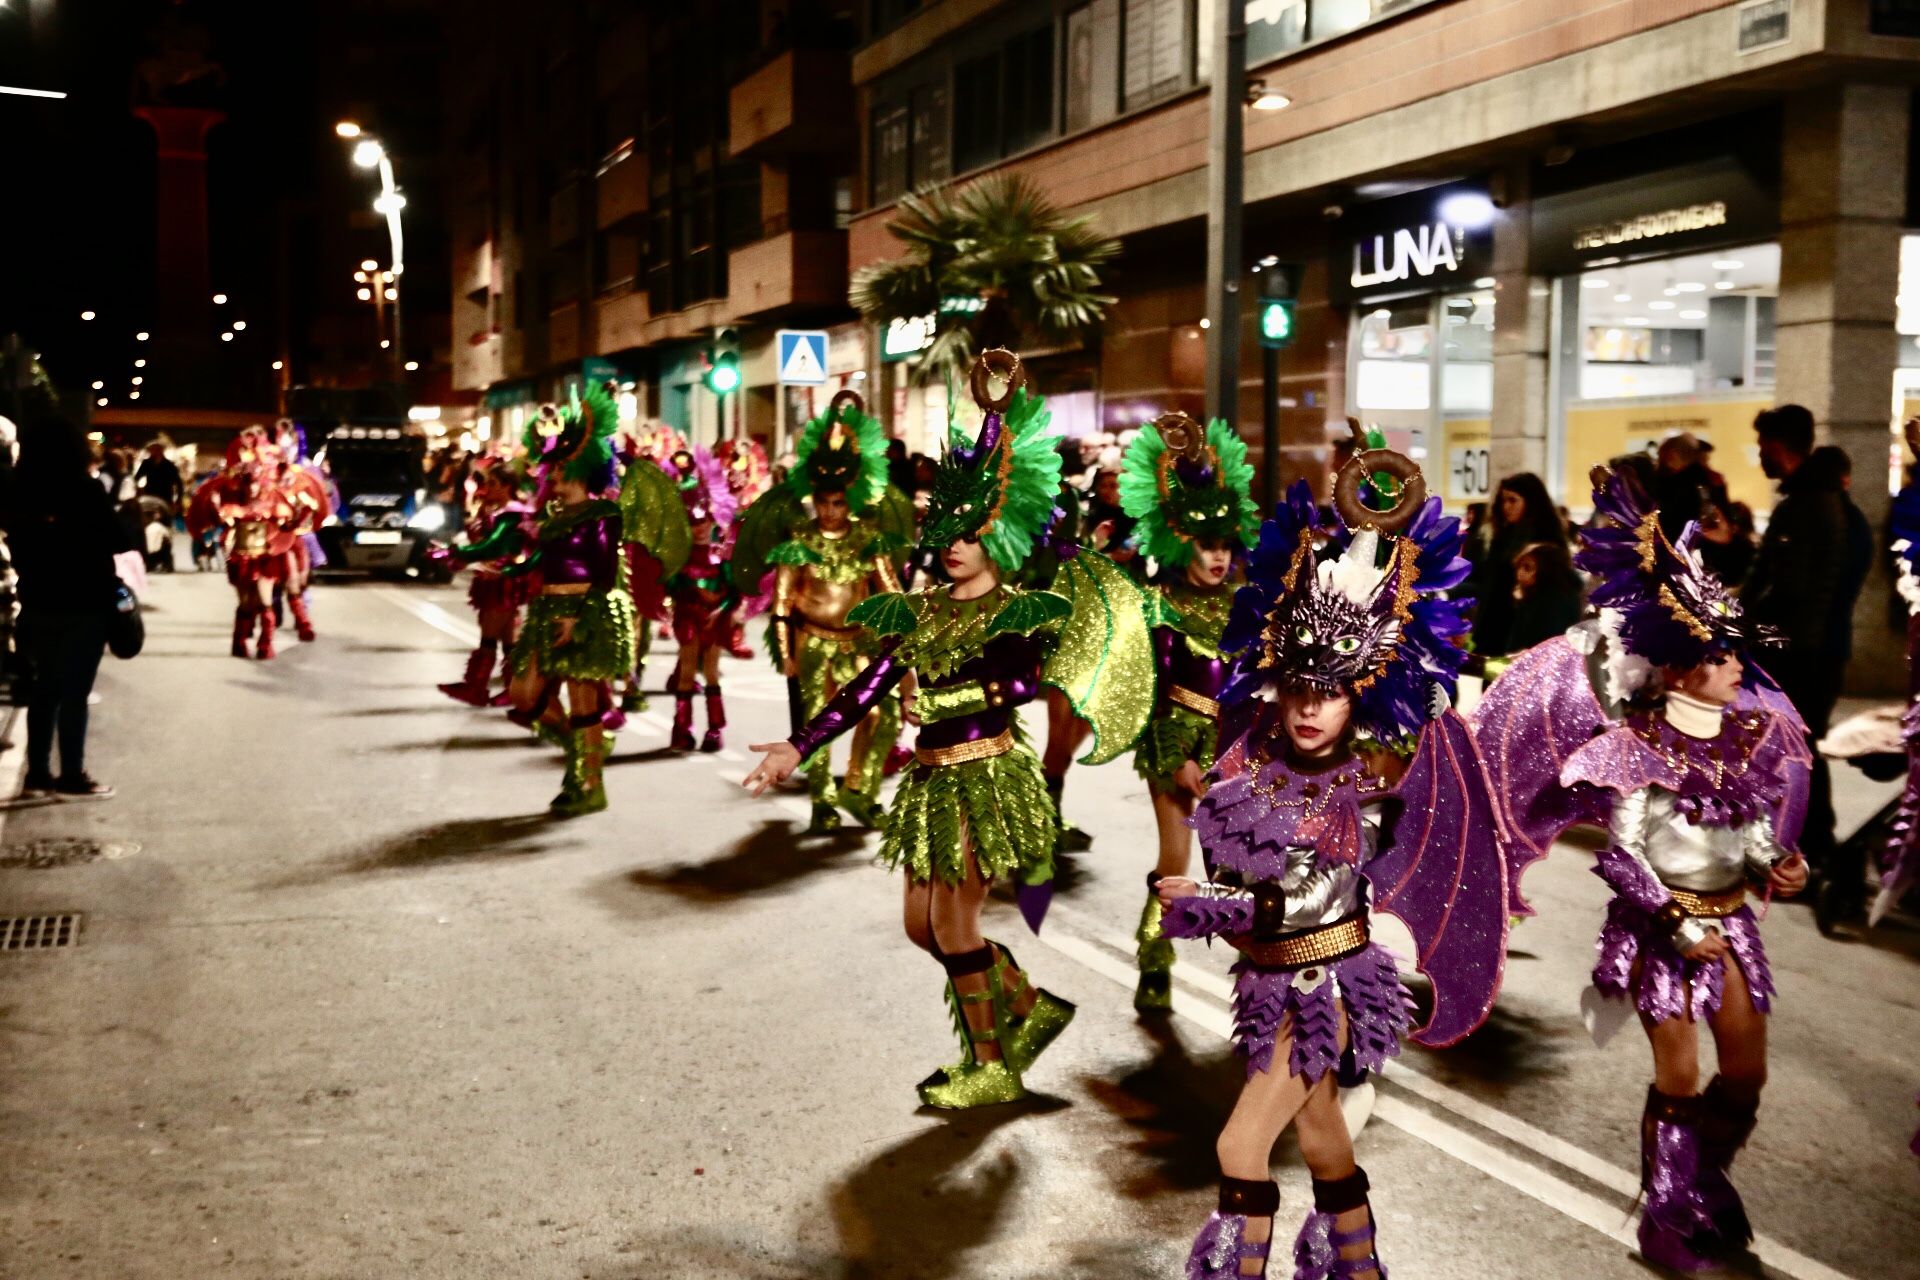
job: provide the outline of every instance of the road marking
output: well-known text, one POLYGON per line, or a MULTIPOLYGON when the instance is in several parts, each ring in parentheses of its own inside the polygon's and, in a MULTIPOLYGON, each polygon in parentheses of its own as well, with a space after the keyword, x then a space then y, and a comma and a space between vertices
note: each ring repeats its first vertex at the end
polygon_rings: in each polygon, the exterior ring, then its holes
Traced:
MULTIPOLYGON (((1619 1243, 1638 1248, 1629 1212, 1470 1132, 1383 1090, 1375 1100, 1374 1114, 1412 1136, 1619 1243)), ((1552 1162, 1632 1199, 1638 1195, 1638 1178, 1577 1147, 1442 1084, 1399 1057, 1380 1076, 1390 1089, 1402 1089, 1467 1121, 1503 1135, 1552 1162)), ((1036 936, 1043 945, 1131 993, 1137 982, 1137 970, 1119 957, 1132 951, 1107 936, 1093 942, 1057 926, 1036 936)), ((1849 1276, 1757 1233, 1753 1252, 1768 1268, 1795 1280, 1852 1280, 1849 1276)), ((1232 1040, 1233 1020, 1228 1008, 1205 1000, 1180 1003, 1177 1014, 1223 1040, 1232 1040)), ((1231 984, 1217 975, 1180 964, 1174 969, 1176 983, 1231 1001, 1231 984)))
POLYGON ((458 618, 433 602, 417 600, 392 587, 375 587, 373 593, 389 601, 418 619, 469 646, 477 645, 481 639, 477 626, 458 618))

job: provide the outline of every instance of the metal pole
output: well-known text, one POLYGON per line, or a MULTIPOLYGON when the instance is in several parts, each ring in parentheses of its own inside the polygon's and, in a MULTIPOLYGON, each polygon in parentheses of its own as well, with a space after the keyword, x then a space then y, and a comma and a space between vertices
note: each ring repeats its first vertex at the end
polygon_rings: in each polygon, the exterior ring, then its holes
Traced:
POLYGON ((1262 488, 1265 512, 1270 513, 1279 501, 1280 444, 1277 417, 1277 388, 1279 352, 1276 348, 1262 344, 1262 451, 1263 479, 1262 488))
POLYGON ((1209 110, 1211 151, 1208 172, 1207 343, 1206 416, 1234 422, 1238 415, 1239 349, 1241 312, 1240 295, 1244 150, 1243 115, 1245 104, 1245 0, 1215 0, 1215 30, 1207 35, 1212 41, 1212 81, 1209 110))

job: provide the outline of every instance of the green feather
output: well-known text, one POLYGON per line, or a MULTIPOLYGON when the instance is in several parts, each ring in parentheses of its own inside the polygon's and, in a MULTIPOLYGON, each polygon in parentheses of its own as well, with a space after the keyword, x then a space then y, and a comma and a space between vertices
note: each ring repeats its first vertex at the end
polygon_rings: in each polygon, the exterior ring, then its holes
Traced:
POLYGON ((827 475, 839 475, 851 507, 854 512, 862 514, 885 496, 888 486, 887 436, 879 420, 849 406, 841 407, 836 419, 846 430, 847 441, 842 450, 822 452, 837 416, 833 412, 823 413, 807 423, 795 445, 795 461, 787 483, 795 497, 806 498, 820 491, 827 475), (843 455, 849 451, 855 456, 850 460, 843 455), (851 469, 851 479, 844 474, 851 469))
POLYGON ((1253 472, 1244 443, 1224 420, 1216 419, 1207 428, 1205 442, 1214 467, 1215 483, 1195 489, 1182 485, 1164 460, 1168 448, 1156 424, 1146 424, 1131 442, 1123 460, 1119 483, 1122 509, 1136 519, 1136 539, 1149 556, 1170 568, 1182 568, 1192 560, 1195 540, 1208 537, 1252 546, 1258 531, 1258 509, 1250 494, 1253 472), (1160 492, 1161 466, 1167 465, 1169 492, 1160 492))
POLYGON ((847 616, 847 625, 863 627, 877 636, 908 635, 918 626, 919 616, 907 595, 899 592, 888 592, 871 596, 854 606, 847 616))

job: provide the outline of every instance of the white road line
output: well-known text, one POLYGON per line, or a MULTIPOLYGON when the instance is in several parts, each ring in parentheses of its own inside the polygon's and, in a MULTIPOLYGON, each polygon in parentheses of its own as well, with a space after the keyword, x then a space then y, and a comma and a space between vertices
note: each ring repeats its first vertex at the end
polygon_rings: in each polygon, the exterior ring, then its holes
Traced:
MULTIPOLYGON (((1374 1114, 1429 1145, 1622 1244, 1638 1247, 1632 1228, 1623 1209, 1435 1115, 1382 1092, 1375 1100, 1374 1114)), ((1454 1090, 1397 1058, 1382 1075, 1385 1082, 1528 1148, 1544 1158, 1632 1199, 1638 1192, 1638 1179, 1588 1152, 1454 1090)), ((1101 945, 1057 927, 1043 930, 1036 940, 1130 993, 1137 981, 1137 970, 1110 950, 1112 939, 1101 945)), ((1849 1276, 1767 1237, 1755 1235, 1754 1253, 1767 1267, 1794 1280, 1851 1280, 1849 1276)), ((1180 1004, 1176 1013, 1223 1040, 1231 1040, 1233 1021, 1227 1005, 1189 1000, 1180 1004)), ((1230 1001, 1231 984, 1211 973, 1182 964, 1175 969, 1175 981, 1230 1001)))
POLYGON ((471 623, 457 617, 435 603, 415 599, 392 587, 375 587, 372 592, 431 626, 469 646, 478 644, 480 637, 478 628, 471 623))

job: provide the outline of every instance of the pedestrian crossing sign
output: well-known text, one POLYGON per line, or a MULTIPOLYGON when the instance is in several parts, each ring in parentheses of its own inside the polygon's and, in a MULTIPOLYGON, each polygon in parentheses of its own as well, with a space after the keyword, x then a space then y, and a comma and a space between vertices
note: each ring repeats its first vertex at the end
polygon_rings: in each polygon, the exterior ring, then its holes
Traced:
POLYGON ((812 386, 824 385, 827 380, 826 360, 828 345, 828 336, 825 330, 779 330, 777 334, 778 379, 781 384, 812 386))

